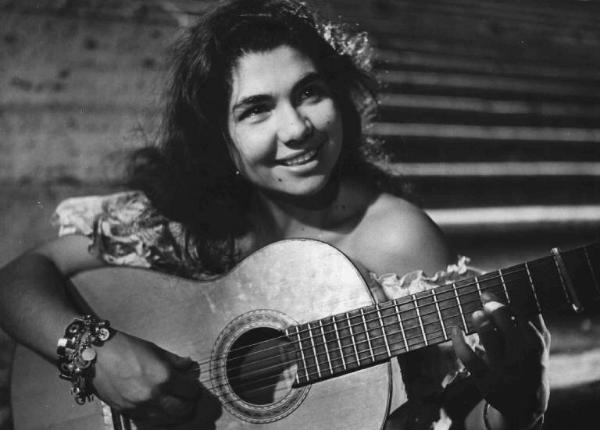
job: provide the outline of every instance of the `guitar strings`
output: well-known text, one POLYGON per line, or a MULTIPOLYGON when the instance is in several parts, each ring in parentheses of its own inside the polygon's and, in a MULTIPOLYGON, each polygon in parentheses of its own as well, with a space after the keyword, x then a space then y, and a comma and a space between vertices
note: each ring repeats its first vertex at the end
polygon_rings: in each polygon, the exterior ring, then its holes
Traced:
MULTIPOLYGON (((422 334, 426 327, 441 324, 436 321, 432 321, 424 324, 421 333, 413 336, 405 337, 406 344, 409 345, 408 349, 403 345, 403 351, 399 351, 389 354, 387 353, 389 346, 384 343, 377 345, 370 345, 369 351, 365 350, 359 352, 355 348, 355 354, 360 357, 355 361, 359 368, 361 364, 360 354, 372 352, 367 358, 363 358, 362 361, 370 360, 371 364, 378 361, 383 361, 404 353, 410 351, 410 346, 412 340, 419 339, 418 347, 429 344, 433 345, 450 339, 445 335, 443 330, 439 329, 433 332, 427 333, 428 343, 424 345, 422 334), (376 352, 377 349, 385 349, 384 353, 385 357, 377 357, 383 352, 376 352)), ((325 370, 321 373, 330 373, 324 377, 330 376, 336 372, 331 369, 334 367, 339 367, 343 365, 332 365, 330 361, 327 363, 320 363, 319 356, 323 356, 327 355, 327 351, 317 352, 315 350, 316 354, 310 358, 316 364, 310 364, 305 367, 305 373, 307 378, 317 376, 320 380, 319 371, 320 367, 319 364, 323 364, 325 370), (311 373, 312 367, 318 370, 311 373)), ((245 376, 262 372, 291 364, 298 363, 298 360, 285 361, 272 366, 267 366, 257 370, 245 374, 245 376)), ((377 341, 385 338, 387 336, 383 333, 378 336, 369 338, 372 341, 377 341)), ((408 327, 404 330, 419 330, 422 326, 418 326, 408 327)), ((356 342, 356 346, 370 342, 366 338, 365 340, 356 342)), ((476 303, 481 303, 478 299, 473 301, 465 302, 464 305, 476 303)), ((462 315, 458 313, 448 316, 448 318, 456 318, 462 315)), ((249 382, 249 384, 256 384, 261 379, 249 382)), ((423 315, 435 315, 438 311, 425 314, 423 315)), ((228 381, 234 381, 239 378, 232 377, 228 381)), ((212 382, 211 378, 200 382, 212 382)), ((324 343, 316 346, 326 347, 324 343)), ((440 310, 446 310, 452 308, 444 308, 440 310)), ((396 324, 387 324, 388 327, 396 324)), ((393 334, 399 335, 400 331, 393 334)), ((338 372, 343 374, 343 369, 338 372)), ((248 384, 242 384, 239 388, 248 384)), ((352 347, 347 344, 346 348, 352 347)), ((223 385, 218 385, 214 387, 220 387, 223 385)), ((260 387, 257 389, 262 389, 265 387, 260 387)), ((337 346, 334 350, 340 348, 337 346)), ((341 351, 338 351, 341 357, 341 351)), ((493 287, 486 287, 489 289, 493 287)))
MULTIPOLYGON (((475 286, 481 282, 487 282, 502 279, 505 285, 510 285, 521 280, 516 281, 503 279, 505 277, 515 274, 526 273, 522 268, 511 272, 505 272, 500 275, 481 280, 474 276, 475 281, 456 287, 456 283, 443 285, 433 289, 416 293, 416 295, 430 291, 437 291, 437 294, 444 294, 448 293, 453 294, 453 290, 441 292, 438 291, 440 287, 454 286, 458 294, 446 299, 438 300, 438 304, 458 301, 455 299, 471 294, 476 294, 479 290, 472 290, 466 293, 458 293, 458 291, 475 286)), ((398 299, 382 302, 379 308, 364 314, 366 317, 375 314, 379 311, 383 311, 392 309, 398 306, 399 308, 406 303, 397 303, 398 300, 405 300, 410 303, 414 295, 404 296, 398 299)), ((277 340, 290 340, 288 335, 283 335, 230 350, 229 353, 238 352, 269 342, 277 340)), ((394 315, 398 314, 400 315, 419 310, 427 306, 435 306, 435 303, 419 304, 411 309, 394 311, 394 315)), ((212 361, 210 357, 206 357, 197 363, 199 366, 206 365, 212 361)), ((495 288, 500 288, 503 284, 496 284, 492 286, 480 288, 481 291, 488 290, 495 288)), ((292 334, 297 337, 300 334, 309 333, 309 337, 312 337, 308 329, 304 329, 292 334)), ((402 319, 403 324, 419 319, 419 316, 402 319)), ((349 327, 353 327, 362 326, 362 321, 355 324, 349 324, 349 327)), ((440 307, 440 311, 451 309, 457 306, 453 306, 441 309, 440 307)), ((324 335, 335 333, 335 330, 325 332, 324 335)), ((426 298, 433 298, 431 297, 417 297, 417 301, 426 298)), ((418 328, 418 325, 413 327, 405 327, 406 331, 412 328, 418 328)), ((434 314, 434 312, 427 314, 422 314, 421 317, 428 315, 434 314)), ((378 317, 376 318, 365 322, 374 322, 378 317)), ((356 315, 347 319, 361 317, 356 315)), ((262 353, 270 348, 266 348, 260 351, 262 353)), ((461 306, 470 304, 461 302, 461 306)), ((466 314, 463 311, 462 315, 466 314)), ((506 292, 500 291, 504 294, 506 292)))
MULTIPOLYGON (((411 295, 403 296, 396 299, 385 301, 380 304, 384 306, 379 309, 381 310, 386 310, 395 307, 396 303, 391 303, 400 300, 412 300, 411 295)), ((278 339, 285 340, 289 339, 287 335, 283 335, 278 337, 272 338, 264 341, 260 341, 244 347, 232 349, 230 352, 237 352, 248 348, 249 347, 258 346, 263 343, 278 339)), ((477 284, 477 282, 473 282, 454 288, 457 292, 466 288, 471 287, 477 284)), ((206 364, 211 361, 211 356, 206 356, 201 358, 199 364, 206 364)), ((516 273, 523 272, 518 270, 514 272, 505 272, 503 275, 507 276, 516 273)), ((483 282, 489 281, 502 278, 500 276, 496 276, 485 280, 483 282)), ((305 329, 293 334, 297 335, 306 333, 310 330, 305 329)), ((445 284, 435 288, 437 291, 440 287, 444 287, 454 285, 455 283, 445 284)), ((448 301, 456 301, 454 295, 452 298, 445 300, 448 301)), ((406 311, 402 311, 399 313, 405 313, 417 308, 414 308, 406 311)), ((374 304, 371 302, 364 305, 366 307, 374 304)), ((398 303, 398 306, 402 306, 405 303, 398 303)), ((427 291, 421 291, 417 295, 427 291)), ((348 313, 353 311, 354 309, 347 312, 348 313)), ((463 296, 459 294, 459 298, 463 296)), ((327 333, 333 333, 332 331, 327 333)))
MULTIPOLYGON (((404 348, 404 351, 390 354, 387 353, 387 348, 385 344, 381 344, 369 347, 370 351, 360 351, 363 353, 373 352, 368 357, 356 360, 357 367, 350 367, 350 371, 359 369, 362 365, 361 361, 370 361, 368 365, 384 362, 396 356, 411 351, 404 348), (375 351, 385 349, 385 351, 377 352, 375 351), (380 355, 385 353, 385 357, 380 355)), ((305 369, 305 377, 309 379, 315 377, 319 380, 327 379, 335 375, 336 371, 333 367, 339 368, 342 365, 337 365, 325 366, 324 375, 320 375, 319 371, 313 372, 309 369, 320 369, 315 359, 315 364, 308 365, 305 369)), ((430 339, 429 345, 434 345, 449 340, 439 328, 436 332, 429 333, 429 335, 436 335, 428 338, 430 339)), ((260 373, 272 369, 280 368, 290 364, 295 364, 298 360, 293 360, 272 366, 267 366, 255 371, 244 374, 247 376, 253 373, 260 373)), ((262 381, 270 380, 274 377, 271 376, 236 385, 237 389, 247 388, 248 386, 256 384, 262 381)), ((264 390, 268 388, 277 386, 280 382, 276 383, 263 384, 250 390, 244 390, 245 394, 251 392, 264 390)), ((211 385, 211 388, 216 389, 230 385, 227 381, 221 384, 211 385)), ((422 339, 421 334, 406 338, 409 345, 411 340, 418 339, 422 339)), ((210 378, 200 382, 205 383, 212 382, 219 378, 210 378)), ((384 336, 383 335, 370 339, 373 340, 382 339, 384 336)), ((337 371, 338 375, 346 372, 347 369, 337 371)), ((228 378, 229 382, 238 380, 239 378, 228 378)), ((440 323, 432 322, 424 325, 436 325, 440 323)), ((460 316, 462 314, 458 313, 451 316, 451 318, 460 316)), ((366 340, 356 343, 359 344, 368 342, 366 340)), ((324 351, 316 355, 325 355, 324 351)), ((420 340, 419 347, 424 344, 420 340)), ((421 328, 416 326, 411 329, 421 328)), ((475 303, 478 301, 471 301, 470 303, 475 303)))
MULTIPOLYGON (((242 348, 237 349, 238 351, 242 350, 246 350, 259 345, 276 340, 289 340, 289 336, 280 336, 264 341, 263 341, 248 345, 242 348)), ((416 311, 416 309, 421 309, 426 306, 435 306, 435 303, 426 303, 428 304, 419 305, 408 310, 396 312, 395 315, 398 314, 400 315, 416 311)), ((397 307, 394 301, 390 301, 386 307, 380 307, 379 310, 386 310, 397 307)), ((457 301, 454 295, 453 297, 439 301, 437 303, 453 302, 457 301)), ((478 282, 472 282, 459 287, 455 290, 460 290, 474 285, 478 282)), ((418 320, 419 316, 404 319, 401 323, 409 323, 414 320, 418 320)), ((197 363, 200 365, 193 370, 198 370, 201 365, 206 365, 212 361, 210 359, 197 363)), ((458 294, 458 297, 463 297, 470 294, 475 294, 478 292, 474 290, 463 294, 458 294)), ((500 285, 496 285, 482 288, 481 291, 500 287, 500 285)), ((363 325, 362 321, 355 324, 349 324, 349 327, 358 327, 363 325)), ((370 311, 364 314, 366 316, 374 315, 378 310, 376 308, 375 311, 370 311)), ((403 327, 407 330, 416 329, 420 327, 420 325, 416 325, 412 327, 403 327)), ((507 276, 518 273, 518 271, 507 272, 502 275, 507 276)), ((438 312, 431 312, 426 314, 422 314, 421 317, 429 315, 434 315, 438 312)), ((440 311, 442 311, 455 308, 455 306, 445 308, 441 308, 440 311)), ((500 278, 499 276, 497 277, 485 279, 484 282, 500 278)), ((376 318, 366 321, 367 323, 378 320, 378 315, 376 318)), ((271 348, 266 348, 259 351, 258 353, 263 353, 271 348)), ((463 315, 464 317, 465 311, 454 316, 455 317, 463 315)), ((460 303, 465 306, 475 302, 460 303)), ((349 336, 343 337, 339 340, 343 340, 354 336, 349 336)), ((304 333, 309 332, 309 329, 300 331, 300 333, 304 333)), ((513 281, 509 280, 505 284, 509 285, 513 283, 513 281)), ((329 331, 322 334, 330 334, 336 331, 329 331)), ((246 355, 249 356, 253 355, 255 353, 251 353, 246 355)), ((475 303, 481 303, 478 299, 475 303)), ((309 333, 309 337, 313 337, 311 333, 309 333)), ((353 316, 353 318, 357 318, 359 316, 353 316)), ((279 349, 279 345, 275 348, 279 349)), ((403 304, 399 304, 400 307, 403 304)), ((321 334, 317 334, 319 337, 321 334)))
MULTIPOLYGON (((374 345, 370 349, 373 354, 361 360, 364 361, 370 360, 370 365, 386 361, 393 357, 409 351, 404 348, 404 351, 390 354, 387 353, 387 348, 385 344, 374 345), (375 351, 385 349, 385 351, 377 352, 375 351), (382 352, 386 356, 381 356, 382 352)), ((317 362, 315 359, 315 364, 307 366, 305 372, 307 378, 311 378, 315 377, 321 380, 334 376, 336 372, 340 374, 346 373, 346 369, 338 371, 332 367, 340 368, 343 365, 332 365, 330 370, 327 365, 322 373, 326 374, 322 376, 317 372, 312 372, 308 370, 313 368, 318 369, 317 362)), ((449 340, 439 328, 436 332, 428 333, 431 335, 429 344, 434 345, 449 340)), ((276 367, 285 367, 285 365, 297 363, 297 359, 273 366, 268 366, 258 370, 258 372, 263 372, 268 369, 276 367)), ((249 392, 263 390, 270 387, 276 386, 280 383, 269 383, 260 386, 251 390, 245 390, 246 394, 249 392)), ((235 386, 239 389, 247 387, 251 384, 256 384, 268 378, 263 378, 235 386)), ((359 358, 356 363, 357 367, 350 366, 350 371, 355 370, 359 370, 362 364, 359 358)), ((422 339, 421 334, 406 338, 409 345, 411 340, 418 339, 422 339)), ((214 385, 210 388, 216 389, 229 385, 225 381, 223 384, 214 385)), ((450 318, 458 317, 462 314, 458 313, 450 316, 450 318)), ((202 382, 213 382, 215 378, 210 378, 202 382)), ((437 322, 431 322, 424 325, 437 325, 437 322)), ((371 340, 381 339, 385 336, 381 335, 371 340)), ((238 378, 230 378, 229 381, 234 381, 238 378)), ((326 354, 322 352, 317 354, 317 356, 326 354)), ((478 300, 465 303, 476 303, 478 300)), ((415 326, 411 329, 416 329, 421 327, 415 326)), ((367 339, 358 343, 366 343, 367 339)), ((420 340, 419 346, 424 346, 420 340)), ((251 373, 257 373, 255 372, 249 372, 246 376, 251 373)), ((363 353, 370 351, 361 351, 363 353)))
MULTIPOLYGON (((309 374, 309 369, 314 367, 318 369, 319 356, 323 356, 327 354, 327 351, 323 351, 315 354, 313 359, 312 355, 310 359, 315 361, 314 365, 307 366, 305 373, 309 374)), ((445 338, 442 330, 438 329, 437 332, 428 333, 427 336, 436 335, 429 338, 428 342, 435 343, 437 342, 437 338, 441 336, 442 340, 447 340, 447 335, 445 338)), ((287 364, 298 363, 298 359, 295 359, 290 361, 277 363, 276 367, 281 367, 287 365, 287 364)), ((437 321, 433 321, 428 323, 426 321, 423 325, 423 330, 427 327, 434 325, 438 325, 441 323, 437 321)), ((410 341, 416 339, 421 339, 421 334, 410 337, 406 337, 406 341, 410 346, 410 341)), ((252 373, 258 373, 262 372, 274 366, 267 366, 269 367, 264 367, 256 371, 247 373, 246 376, 250 375, 252 373)), ((421 324, 415 326, 409 327, 405 327, 406 331, 410 330, 421 329, 421 324)), ((376 341, 381 339, 385 337, 382 331, 382 335, 370 338, 371 341, 376 341)), ((481 304, 480 300, 476 300, 463 303, 464 306, 475 303, 481 304)), ((421 317, 437 314, 437 310, 432 312, 422 314, 421 317)), ((458 313, 450 316, 446 316, 446 318, 455 318, 464 314, 458 313)), ((375 345, 375 349, 387 348, 385 344, 375 345)), ((455 305, 453 307, 441 308, 440 307, 440 311, 445 310, 452 309, 456 309, 455 305)), ((357 342, 357 346, 363 344, 369 341, 369 339, 365 339, 367 340, 357 342)), ((317 344, 316 346, 326 348, 325 342, 321 344, 317 344)), ((436 306, 433 302, 420 307, 429 306, 436 306)), ((481 290, 488 290, 498 286, 492 287, 485 287, 481 290)), ((317 335, 317 337, 323 336, 325 333, 323 330, 322 333, 317 335)), ((211 382, 210 378, 200 382, 211 382)), ((374 351, 372 345, 370 350, 373 350, 373 355, 378 354, 374 351)), ((473 291, 467 294, 475 294, 477 291, 473 291)), ((265 349, 259 352, 263 353, 269 349, 265 349)), ((413 318, 405 320, 409 321, 412 319, 418 319, 418 317, 413 318)), ((387 324, 388 329, 392 325, 396 324, 387 324)), ((325 363, 324 367, 326 370, 328 366, 325 363)), ((401 333, 398 331, 394 334, 398 335, 401 333)), ((376 320, 370 320, 366 322, 371 322, 376 320)), ((259 381, 253 381, 250 383, 255 383, 259 381)), ((403 352, 407 352, 405 347, 403 352)), ((406 312, 414 311, 415 310, 405 311, 406 312)), ((385 359, 389 358, 389 356, 386 356, 385 359)), ((424 342, 420 341, 419 343, 421 344, 424 342)), ((252 353, 247 356, 253 355, 252 353)), ((340 349, 337 346, 336 349, 340 349)), ((358 325, 363 325, 359 323, 358 325)), ((347 338, 351 336, 347 336, 347 338)), ((326 373, 325 371, 322 373, 326 373)))

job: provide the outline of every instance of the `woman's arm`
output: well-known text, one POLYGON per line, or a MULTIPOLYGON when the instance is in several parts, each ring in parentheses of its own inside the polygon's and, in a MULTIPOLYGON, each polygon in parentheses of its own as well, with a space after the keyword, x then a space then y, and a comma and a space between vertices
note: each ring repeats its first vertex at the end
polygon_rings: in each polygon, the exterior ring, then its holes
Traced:
MULTIPOLYGON (((65 328, 80 312, 69 301, 66 292, 67 278, 78 272, 100 267, 104 264, 88 252, 90 240, 83 236, 72 235, 60 238, 27 253, 16 259, 0 271, 0 323, 9 335, 53 362, 57 361, 57 340, 64 336, 65 328)), ((154 344, 118 331, 102 347, 96 348, 95 373, 92 382, 95 393, 112 407, 141 421, 148 421, 153 424, 168 425, 185 422, 194 416, 201 389, 196 373, 191 371, 193 361, 165 351, 154 344)))
MULTIPOLYGON (((466 418, 464 427, 469 430, 487 430, 484 420, 484 410, 487 409, 488 427, 493 430, 511 429, 518 430, 533 428, 547 407, 548 393, 547 365, 550 336, 541 317, 528 321, 518 321, 514 324, 511 309, 496 302, 484 305, 484 310, 473 315, 482 346, 486 349, 486 358, 482 359, 469 347, 461 331, 452 337, 456 354, 474 377, 479 391, 485 399, 476 405, 466 418), (491 405, 485 408, 486 400, 491 405)), ((368 244, 366 256, 371 259, 363 264, 379 273, 392 272, 402 274, 420 269, 431 274, 456 261, 439 229, 421 210, 400 199, 388 197, 383 200, 361 240, 368 244)), ((493 301, 493 297, 488 297, 485 301, 493 301)))
POLYGON ((0 270, 0 325, 16 340, 41 354, 47 359, 52 361, 56 359, 56 340, 63 336, 65 327, 80 313, 68 300, 66 294, 66 278, 80 271, 102 266, 104 264, 87 251, 91 240, 83 236, 73 235, 59 238, 22 255, 0 270))

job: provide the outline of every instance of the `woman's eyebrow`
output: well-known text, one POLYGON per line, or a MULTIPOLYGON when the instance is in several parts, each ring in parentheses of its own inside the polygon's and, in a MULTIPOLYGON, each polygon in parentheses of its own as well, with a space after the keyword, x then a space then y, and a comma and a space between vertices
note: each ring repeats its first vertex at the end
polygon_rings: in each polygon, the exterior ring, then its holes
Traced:
MULTIPOLYGON (((269 101, 271 100, 271 96, 266 94, 256 94, 258 95, 253 95, 243 98, 234 105, 231 109, 232 113, 233 112, 243 107, 269 101)), ((308 73, 298 80, 293 86, 294 91, 308 84, 313 82, 322 80, 322 76, 318 72, 314 71, 308 73)))
POLYGON ((237 102, 232 108, 232 112, 236 110, 244 107, 249 105, 253 105, 259 103, 268 101, 272 98, 269 95, 261 94, 257 95, 252 95, 244 98, 237 102))
POLYGON ((314 71, 315 72, 310 72, 304 76, 294 85, 294 89, 301 87, 314 82, 317 81, 322 81, 323 79, 321 75, 318 72, 314 71))

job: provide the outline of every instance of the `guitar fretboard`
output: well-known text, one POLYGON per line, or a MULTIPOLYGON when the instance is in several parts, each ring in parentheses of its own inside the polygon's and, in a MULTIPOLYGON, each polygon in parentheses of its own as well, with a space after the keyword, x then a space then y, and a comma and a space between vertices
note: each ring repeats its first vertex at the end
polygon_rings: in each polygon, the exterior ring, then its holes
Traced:
POLYGON ((551 256, 437 287, 433 289, 302 324, 289 328, 286 333, 296 346, 298 367, 296 381, 297 385, 305 385, 384 362, 397 355, 449 340, 452 327, 459 327, 467 333, 475 332, 471 319, 471 314, 482 307, 481 296, 484 291, 490 293, 500 301, 510 305, 514 311, 525 316, 553 311, 577 303, 591 303, 600 299, 600 244, 593 244, 551 256))

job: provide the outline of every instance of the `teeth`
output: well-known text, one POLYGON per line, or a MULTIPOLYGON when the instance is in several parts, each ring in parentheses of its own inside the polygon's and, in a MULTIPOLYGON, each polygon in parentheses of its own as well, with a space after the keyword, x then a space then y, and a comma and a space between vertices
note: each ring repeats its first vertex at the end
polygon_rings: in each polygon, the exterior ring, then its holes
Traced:
POLYGON ((284 161, 285 166, 293 166, 302 164, 308 161, 314 157, 316 155, 317 151, 316 149, 313 149, 300 156, 294 158, 290 160, 284 161))

